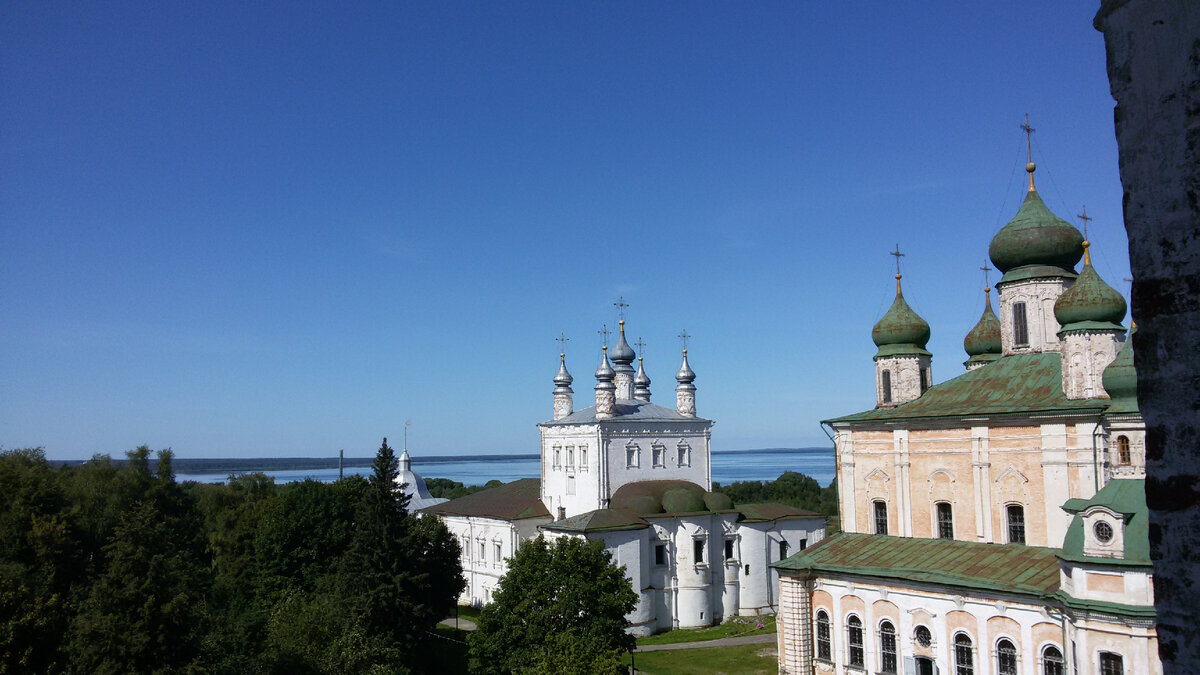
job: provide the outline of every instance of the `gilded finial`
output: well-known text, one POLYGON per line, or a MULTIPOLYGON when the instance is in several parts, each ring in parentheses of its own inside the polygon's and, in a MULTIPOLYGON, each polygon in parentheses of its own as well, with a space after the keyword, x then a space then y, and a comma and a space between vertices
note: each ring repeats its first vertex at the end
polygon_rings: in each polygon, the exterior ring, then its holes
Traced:
POLYGON ((1086 205, 1083 205, 1082 209, 1082 213, 1076 216, 1081 220, 1083 227, 1083 231, 1084 239, 1083 243, 1084 251, 1084 265, 1091 265, 1090 254, 1089 250, 1090 244, 1088 233, 1088 224, 1093 218, 1087 215, 1086 210, 1086 205))
POLYGON ((1032 192, 1036 190, 1034 183, 1034 173, 1036 169, 1036 164, 1032 161, 1031 138, 1032 133, 1036 131, 1030 124, 1028 115, 1026 112, 1024 124, 1019 127, 1026 132, 1027 140, 1027 161, 1026 170, 1029 175, 1029 186, 1028 191, 1032 192))

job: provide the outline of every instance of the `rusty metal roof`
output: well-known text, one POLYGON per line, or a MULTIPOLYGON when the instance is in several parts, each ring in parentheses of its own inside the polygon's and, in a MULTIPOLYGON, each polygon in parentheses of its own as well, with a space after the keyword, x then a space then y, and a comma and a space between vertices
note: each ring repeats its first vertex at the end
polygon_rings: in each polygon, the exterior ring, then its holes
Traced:
POLYGON ((426 508, 422 512, 431 514, 488 517, 507 520, 517 520, 531 518, 549 518, 550 514, 542 503, 540 495, 540 478, 527 478, 518 480, 426 508))
POLYGON ((885 422, 948 417, 1025 415, 1043 413, 1076 413, 1087 412, 1102 413, 1111 402, 1106 398, 1071 400, 1062 391, 1061 355, 1054 353, 1009 355, 930 388, 919 398, 893 408, 879 408, 825 421, 831 423, 885 422))
POLYGON ((912 582, 930 583, 971 590, 1019 594, 1045 599, 1059 591, 1059 560, 1054 549, 1008 544, 990 544, 938 539, 909 538, 855 533, 840 533, 772 566, 784 572, 791 571, 829 572, 861 577, 870 577, 899 583, 912 582))
POLYGON ((742 522, 757 522, 772 521, 787 518, 799 518, 806 517, 825 518, 821 514, 787 505, 774 503, 762 503, 758 504, 744 504, 734 507, 742 516, 742 522))
POLYGON ((595 510, 553 522, 542 527, 547 530, 575 532, 588 532, 643 529, 649 527, 650 523, 631 511, 615 508, 595 510))

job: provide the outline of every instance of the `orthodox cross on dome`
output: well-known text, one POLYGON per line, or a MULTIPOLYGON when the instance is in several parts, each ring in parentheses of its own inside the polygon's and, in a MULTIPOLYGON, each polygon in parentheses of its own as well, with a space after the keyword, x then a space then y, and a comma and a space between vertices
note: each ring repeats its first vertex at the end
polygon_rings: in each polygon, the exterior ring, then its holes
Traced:
POLYGON ((645 344, 642 338, 638 337, 637 341, 633 344, 637 345, 639 354, 642 354, 644 350, 645 344))
POLYGON ((1030 124, 1028 115, 1026 112, 1024 123, 1019 127, 1026 132, 1027 140, 1027 165, 1026 169, 1029 174, 1029 191, 1035 191, 1033 176, 1036 166, 1032 159, 1031 140, 1031 136, 1036 130, 1030 124))
POLYGON ((560 353, 565 354, 565 344, 570 340, 565 335, 565 333, 560 332, 560 336, 556 339, 560 344, 560 353))
POLYGON ((693 336, 688 334, 685 328, 678 336, 681 340, 683 349, 686 353, 688 340, 693 336))
POLYGON ((607 347, 607 343, 608 335, 612 332, 607 329, 607 325, 603 323, 602 329, 596 332, 602 335, 603 346, 607 347))
POLYGON ((1082 209, 1082 213, 1076 216, 1083 223, 1083 229, 1084 239, 1088 241, 1088 228, 1090 221, 1094 219, 1086 214, 1086 205, 1083 205, 1082 209))
POLYGON ((993 269, 988 266, 986 259, 983 267, 978 268, 983 272, 983 276, 985 281, 985 292, 990 291, 990 285, 988 275, 988 273, 993 269))
POLYGON ((617 302, 613 303, 614 306, 618 308, 618 315, 620 321, 624 321, 625 317, 625 309, 630 306, 628 303, 624 303, 623 296, 620 296, 617 302))
POLYGON ((896 258, 896 278, 899 279, 901 275, 900 266, 900 258, 905 256, 906 254, 901 253, 897 242, 896 251, 888 253, 896 258))

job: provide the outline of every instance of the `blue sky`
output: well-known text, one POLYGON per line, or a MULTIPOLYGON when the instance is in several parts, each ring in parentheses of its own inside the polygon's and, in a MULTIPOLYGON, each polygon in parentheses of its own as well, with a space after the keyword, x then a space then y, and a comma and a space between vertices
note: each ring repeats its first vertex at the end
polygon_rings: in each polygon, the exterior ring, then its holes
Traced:
POLYGON ((963 373, 962 339, 983 309, 981 267, 990 238, 1015 212, 1024 193, 1024 113, 1031 115, 1039 190, 1053 211, 1072 222, 1086 203, 1099 274, 1127 294, 1128 258, 1102 36, 1090 26, 1096 3, 408 3, 13 3, 0 6, 0 446, 42 446, 56 459, 122 452, 143 443, 186 457, 368 455, 411 418, 410 450, 422 454, 536 452, 536 422, 549 418, 560 331, 566 333, 577 407, 591 405, 602 323, 614 328, 617 297, 627 300, 629 339, 643 338, 655 402, 672 404, 681 328, 688 329, 699 414, 715 419, 714 450, 827 444, 817 421, 874 405, 871 327, 893 300, 893 246, 902 247, 906 299, 932 326, 935 382, 963 373))

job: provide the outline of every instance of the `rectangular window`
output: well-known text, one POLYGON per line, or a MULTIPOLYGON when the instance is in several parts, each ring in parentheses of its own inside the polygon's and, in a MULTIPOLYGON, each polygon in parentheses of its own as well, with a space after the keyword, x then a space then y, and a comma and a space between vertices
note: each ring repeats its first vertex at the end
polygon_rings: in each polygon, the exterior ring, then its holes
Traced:
POLYGON ((1013 304, 1012 309, 1014 342, 1014 346, 1024 346, 1028 344, 1028 334, 1026 318, 1026 306, 1024 302, 1018 302, 1013 304))
POLYGON ((945 502, 939 502, 936 506, 938 537, 945 539, 954 539, 954 534, 953 525, 952 508, 950 504, 945 502))
POLYGON ((886 502, 881 500, 873 501, 875 526, 875 534, 880 535, 888 535, 888 524, 887 507, 886 502))
POLYGON ((704 555, 705 541, 702 539, 695 539, 693 543, 694 561, 696 564, 700 564, 704 562, 704 555))
POLYGON ((1020 544, 1026 544, 1024 512, 1023 507, 1019 505, 1010 505, 1006 507, 1008 522, 1009 543, 1020 544))
POLYGON ((494 543, 494 562, 499 564, 502 560, 502 548, 500 543, 494 543))
POLYGON ((566 466, 569 468, 574 468, 575 462, 575 450, 574 446, 567 445, 566 448, 566 466))
POLYGON ((553 455, 552 468, 557 469, 561 467, 561 446, 555 445, 553 448, 553 455))
POLYGON ((1100 652, 1100 675, 1124 675, 1123 662, 1123 657, 1117 654, 1106 652, 1100 652))
POLYGON ((892 400, 892 395, 891 374, 889 370, 884 370, 881 375, 882 403, 890 403, 892 400))
POLYGON ((789 545, 785 540, 778 541, 779 555, 779 560, 783 560, 788 557, 789 545))
POLYGON ((626 458, 627 462, 626 464, 627 468, 639 467, 639 452, 640 448, 635 444, 631 443, 626 446, 626 458))
POLYGON ((576 495, 576 478, 572 475, 567 476, 566 491, 566 495, 576 495))
POLYGON ((579 446, 579 467, 581 471, 586 471, 588 467, 587 444, 579 446))
POLYGON ((799 542, 799 550, 802 551, 806 550, 807 544, 807 538, 802 538, 799 542))
POLYGON ((483 541, 478 542, 478 546, 479 562, 486 562, 486 546, 483 541))
POLYGON ((677 445, 677 462, 678 466, 683 467, 690 466, 690 446, 687 444, 682 442, 677 445))
POLYGON ((922 394, 931 387, 931 373, 929 368, 921 368, 921 392, 922 394))
POLYGON ((653 466, 658 467, 665 467, 665 446, 658 444, 652 445, 653 462, 653 466))
POLYGON ((725 542, 724 559, 727 561, 734 559, 734 540, 730 539, 726 539, 725 542))
POLYGON ((660 543, 655 545, 655 566, 665 566, 667 563, 667 545, 660 543))

